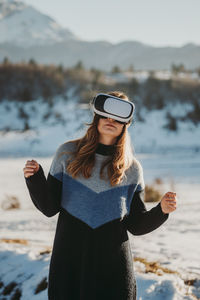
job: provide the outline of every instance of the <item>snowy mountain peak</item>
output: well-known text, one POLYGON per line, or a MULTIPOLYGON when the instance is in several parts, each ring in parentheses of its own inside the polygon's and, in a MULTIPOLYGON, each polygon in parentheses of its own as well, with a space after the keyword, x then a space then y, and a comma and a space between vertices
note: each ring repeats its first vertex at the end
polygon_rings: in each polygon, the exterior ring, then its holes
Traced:
POLYGON ((16 0, 0 0, 0 20, 11 15, 13 14, 11 13, 16 13, 16 12, 21 10, 28 6, 24 3, 20 1, 16 0))
POLYGON ((47 15, 43 14, 33 7, 22 2, 17 0, 0 0, 0 43, 8 43, 23 47, 25 48, 36 45, 47 45, 65 41, 73 39, 78 39, 70 31, 61 27, 57 22, 47 15))

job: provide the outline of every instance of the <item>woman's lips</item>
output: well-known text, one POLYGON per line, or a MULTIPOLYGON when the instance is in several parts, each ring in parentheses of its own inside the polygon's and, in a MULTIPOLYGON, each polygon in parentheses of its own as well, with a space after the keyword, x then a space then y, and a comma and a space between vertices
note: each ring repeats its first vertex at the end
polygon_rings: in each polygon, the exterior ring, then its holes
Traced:
POLYGON ((106 124, 106 126, 109 126, 115 128, 115 126, 110 124, 106 124))

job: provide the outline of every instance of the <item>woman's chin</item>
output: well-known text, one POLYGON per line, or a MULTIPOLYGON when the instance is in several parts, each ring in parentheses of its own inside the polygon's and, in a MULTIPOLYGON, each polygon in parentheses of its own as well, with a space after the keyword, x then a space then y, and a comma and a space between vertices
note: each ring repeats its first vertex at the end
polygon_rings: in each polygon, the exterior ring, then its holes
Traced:
POLYGON ((105 132, 113 132, 117 129, 116 128, 108 126, 107 125, 104 129, 105 132))
POLYGON ((110 130, 106 130, 108 131, 104 131, 99 134, 103 135, 108 136, 108 135, 113 138, 117 137, 115 136, 117 135, 113 134, 114 133, 110 130))

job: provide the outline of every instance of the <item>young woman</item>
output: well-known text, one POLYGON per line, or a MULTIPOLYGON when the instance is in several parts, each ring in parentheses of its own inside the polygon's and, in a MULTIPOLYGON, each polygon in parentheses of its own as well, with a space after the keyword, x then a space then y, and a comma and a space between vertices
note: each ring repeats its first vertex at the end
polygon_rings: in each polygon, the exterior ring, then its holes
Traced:
MULTIPOLYGON (((59 146, 56 152, 46 180, 41 164, 34 160, 28 160, 23 171, 30 196, 35 206, 47 217, 53 216, 59 212, 50 265, 48 284, 48 296, 50 300, 136 300, 136 282, 132 255, 127 230, 134 235, 142 235, 153 231, 166 221, 170 213, 176 209, 176 193, 170 192, 166 193, 158 204, 148 211, 144 203, 144 184, 142 166, 134 156, 132 151, 128 128, 132 119, 127 122, 122 122, 115 118, 106 117, 95 112, 93 120, 83 137, 73 141, 69 141, 59 146)), ((107 94, 129 102, 128 97, 120 91, 108 92, 107 94)))

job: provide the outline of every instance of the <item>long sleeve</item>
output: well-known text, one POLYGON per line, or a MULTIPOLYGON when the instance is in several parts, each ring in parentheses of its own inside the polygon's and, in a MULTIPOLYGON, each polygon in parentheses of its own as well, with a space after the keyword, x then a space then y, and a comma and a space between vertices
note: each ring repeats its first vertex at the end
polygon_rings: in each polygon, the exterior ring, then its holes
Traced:
POLYGON ((143 235, 148 233, 154 230, 160 226, 168 219, 169 215, 168 213, 164 214, 161 208, 160 202, 155 206, 149 210, 147 210, 145 205, 144 202, 144 195, 145 193, 143 188, 142 190, 138 191, 135 192, 131 203, 130 213, 127 215, 124 221, 126 226, 127 230, 134 235, 143 235))
POLYGON ((156 229, 164 223, 168 218, 170 214, 164 214, 161 208, 160 202, 155 206, 148 211, 144 202, 145 190, 145 186, 142 166, 138 160, 137 162, 137 169, 136 167, 135 172, 137 179, 137 186, 132 198, 128 215, 125 216, 124 222, 128 231, 134 235, 143 235, 148 233, 156 229))
POLYGON ((61 159, 59 158, 60 148, 58 148, 51 165, 50 170, 46 179, 43 169, 41 165, 39 165, 39 169, 37 173, 27 178, 24 177, 31 198, 36 208, 40 210, 45 216, 49 217, 53 216, 59 212, 60 208, 62 193, 62 163, 61 159))

